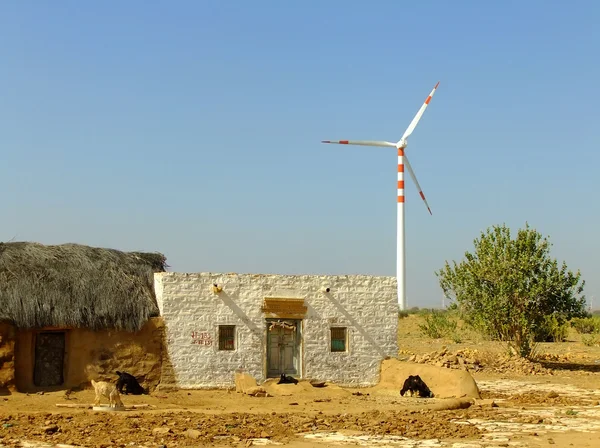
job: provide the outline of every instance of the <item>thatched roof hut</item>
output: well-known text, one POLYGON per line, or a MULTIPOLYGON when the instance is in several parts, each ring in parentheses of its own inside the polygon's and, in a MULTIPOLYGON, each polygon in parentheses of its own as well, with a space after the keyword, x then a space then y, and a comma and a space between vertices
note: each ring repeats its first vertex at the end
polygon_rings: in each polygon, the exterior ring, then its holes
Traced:
POLYGON ((166 257, 160 253, 123 252, 111 249, 97 248, 76 244, 48 245, 26 242, 0 243, 0 321, 9 321, 21 329, 53 327, 89 328, 94 330, 111 329, 138 331, 151 317, 158 316, 159 312, 153 288, 153 273, 166 271, 166 257))

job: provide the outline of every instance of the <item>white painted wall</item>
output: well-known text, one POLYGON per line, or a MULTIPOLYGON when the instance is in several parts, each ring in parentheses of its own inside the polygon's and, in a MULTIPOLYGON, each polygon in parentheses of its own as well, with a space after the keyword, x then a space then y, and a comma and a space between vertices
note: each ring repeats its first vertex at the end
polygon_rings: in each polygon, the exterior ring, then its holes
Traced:
POLYGON ((178 386, 184 388, 233 387, 235 369, 243 368, 260 383, 265 380, 266 334, 265 318, 261 310, 265 297, 304 298, 308 309, 303 325, 303 378, 324 380, 347 386, 365 386, 377 383, 379 379, 380 360, 397 356, 398 303, 395 277, 377 277, 356 275, 340 276, 224 274, 202 273, 156 273, 155 278, 155 290, 160 311, 166 323, 168 353, 178 386), (332 325, 348 327, 348 353, 330 353, 330 329, 332 325), (236 325, 236 349, 232 351, 218 351, 218 325, 236 325), (192 343, 192 332, 196 332, 196 341, 203 341, 202 334, 211 338, 212 345, 192 343), (212 292, 213 282, 223 287, 223 291, 217 295, 212 292), (329 293, 321 292, 323 285, 332 289, 329 293))

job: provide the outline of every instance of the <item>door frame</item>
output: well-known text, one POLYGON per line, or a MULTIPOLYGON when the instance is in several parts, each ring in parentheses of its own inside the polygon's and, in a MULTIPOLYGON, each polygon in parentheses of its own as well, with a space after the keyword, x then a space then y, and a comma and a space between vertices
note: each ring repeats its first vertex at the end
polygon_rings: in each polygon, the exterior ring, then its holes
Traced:
POLYGON ((296 326, 296 341, 297 359, 298 365, 297 369, 298 373, 293 377, 300 378, 304 378, 304 364, 303 360, 304 356, 303 345, 303 333, 304 319, 284 318, 265 318, 265 334, 264 345, 265 349, 264 364, 264 375, 266 379, 279 377, 279 373, 277 376, 269 376, 269 327, 272 322, 276 322, 278 321, 294 323, 296 326))
POLYGON ((32 333, 30 350, 31 356, 30 373, 31 371, 30 387, 37 391, 42 390, 48 391, 57 390, 62 390, 69 380, 68 376, 70 332, 70 328, 54 327, 47 327, 33 330, 32 333), (36 358, 37 344, 37 338, 40 333, 64 333, 64 347, 62 371, 62 377, 63 381, 61 385, 51 386, 39 386, 35 385, 35 368, 37 360, 36 358))

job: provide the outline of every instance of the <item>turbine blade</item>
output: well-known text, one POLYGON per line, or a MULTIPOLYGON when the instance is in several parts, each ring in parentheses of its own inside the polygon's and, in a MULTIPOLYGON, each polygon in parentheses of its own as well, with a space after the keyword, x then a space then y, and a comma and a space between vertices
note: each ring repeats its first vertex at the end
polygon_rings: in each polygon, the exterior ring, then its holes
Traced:
POLYGON ((390 147, 396 147, 396 144, 390 142, 382 141, 358 141, 344 140, 334 141, 326 140, 321 143, 338 144, 356 145, 365 146, 390 147))
POLYGON ((410 136, 416 127, 424 112, 432 98, 436 90, 439 85, 439 81, 426 99, 424 103, 419 110, 406 130, 400 141, 404 140, 410 136))
POLYGON ((404 164, 406 168, 407 168, 409 173, 419 192, 419 194, 424 202, 430 214, 432 215, 432 213, 424 194, 423 193, 415 174, 410 164, 406 155, 406 153, 404 153, 404 164))

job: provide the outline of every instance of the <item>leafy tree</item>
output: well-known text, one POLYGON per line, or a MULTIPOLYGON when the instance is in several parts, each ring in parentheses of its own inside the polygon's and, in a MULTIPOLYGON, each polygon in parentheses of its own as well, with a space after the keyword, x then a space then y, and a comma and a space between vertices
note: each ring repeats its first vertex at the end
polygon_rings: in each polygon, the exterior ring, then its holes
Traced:
POLYGON ((555 259, 550 258, 550 241, 526 224, 526 228, 519 230, 515 239, 511 239, 510 229, 503 225, 489 228, 474 240, 474 253, 465 252, 465 259, 458 264, 454 260, 452 267, 446 260, 444 268, 436 272, 444 293, 454 301, 464 320, 475 329, 493 338, 505 341, 521 356, 531 356, 535 341, 535 335, 543 329, 550 316, 562 322, 573 317, 585 316, 585 298, 582 294, 584 285, 579 271, 575 274, 568 270, 564 262, 560 267, 555 259))

